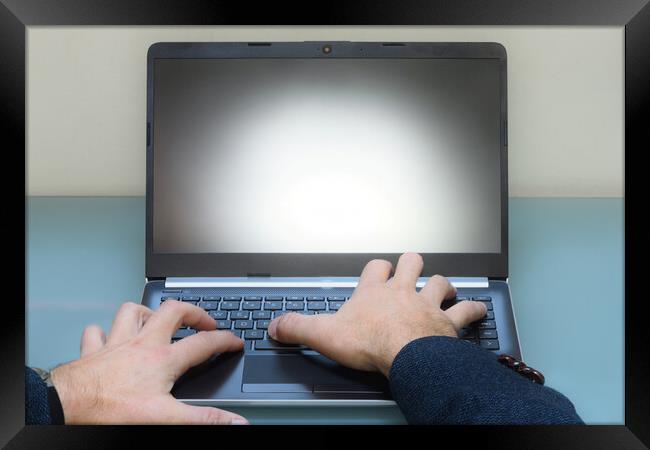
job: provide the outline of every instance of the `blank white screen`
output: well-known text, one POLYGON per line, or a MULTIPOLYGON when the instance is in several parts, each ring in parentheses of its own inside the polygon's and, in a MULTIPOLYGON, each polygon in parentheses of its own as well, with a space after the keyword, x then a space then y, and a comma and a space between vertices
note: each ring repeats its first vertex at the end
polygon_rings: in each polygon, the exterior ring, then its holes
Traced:
POLYGON ((496 60, 384 59, 288 59, 164 60, 156 61, 154 97, 154 252, 184 253, 399 253, 410 250, 425 253, 494 253, 500 251, 500 125, 499 66, 496 60))

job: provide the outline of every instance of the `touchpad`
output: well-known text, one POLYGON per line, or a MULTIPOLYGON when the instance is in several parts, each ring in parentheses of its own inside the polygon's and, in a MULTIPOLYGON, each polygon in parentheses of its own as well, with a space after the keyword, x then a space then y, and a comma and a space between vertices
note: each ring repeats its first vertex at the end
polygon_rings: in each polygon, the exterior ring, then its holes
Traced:
POLYGON ((380 393, 387 392, 387 382, 384 377, 379 374, 354 370, 344 367, 321 355, 251 355, 245 357, 242 385, 242 392, 303 392, 326 393, 380 393))

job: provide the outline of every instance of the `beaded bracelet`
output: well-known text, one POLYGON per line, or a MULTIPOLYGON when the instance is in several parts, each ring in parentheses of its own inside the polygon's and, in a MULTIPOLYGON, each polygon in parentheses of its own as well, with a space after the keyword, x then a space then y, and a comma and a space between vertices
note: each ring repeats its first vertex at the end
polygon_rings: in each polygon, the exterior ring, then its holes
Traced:
POLYGON ((545 379, 541 372, 533 368, 528 366, 521 361, 509 355, 502 354, 498 357, 498 361, 502 364, 508 367, 518 373, 524 376, 530 380, 540 385, 544 385, 545 379))

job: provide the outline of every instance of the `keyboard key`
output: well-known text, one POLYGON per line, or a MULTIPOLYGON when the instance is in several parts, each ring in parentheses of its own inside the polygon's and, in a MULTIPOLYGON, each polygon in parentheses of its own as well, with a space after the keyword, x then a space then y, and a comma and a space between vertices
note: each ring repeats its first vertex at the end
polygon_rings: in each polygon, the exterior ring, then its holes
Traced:
POLYGON ((494 312, 488 310, 486 314, 486 316, 484 316, 484 320, 493 320, 494 318, 494 312))
POLYGON ((268 301, 268 300, 264 302, 264 309, 267 310, 281 310, 283 306, 283 302, 281 300, 279 301, 268 301))
POLYGON ((307 309, 310 310, 318 310, 318 311, 327 309, 326 308, 326 303, 323 301, 311 301, 307 302, 307 309))
POLYGON ((202 299, 205 301, 219 301, 221 300, 221 296, 207 296, 202 299))
POLYGON ((227 319, 228 313, 227 311, 209 311, 208 313, 210 316, 211 317, 216 320, 220 320, 227 319))
POLYGON ((282 296, 266 296, 265 299, 267 301, 278 301, 282 302, 284 299, 284 297, 282 296))
POLYGON ((250 317, 250 313, 247 311, 231 311, 230 314, 230 319, 233 320, 248 320, 250 317))
POLYGON ((175 300, 177 301, 181 299, 178 297, 170 296, 166 296, 161 298, 161 302, 163 302, 169 300, 175 300))
POLYGON ((277 318, 289 312, 290 311, 274 311, 274 318, 277 318))
POLYGON ((492 311, 493 309, 493 304, 490 302, 483 302, 483 303, 486 307, 488 311, 492 311))
POLYGON ((217 320, 217 329, 230 329, 231 327, 231 321, 229 320, 217 320))
POLYGON ((270 322, 270 320, 259 320, 257 321, 256 322, 256 329, 263 330, 267 330, 270 322))
POLYGON ((462 338, 462 340, 475 344, 477 344, 477 340, 474 338, 462 338))
POLYGON ((265 331, 256 329, 254 330, 249 330, 251 329, 244 331, 244 339, 248 340, 259 339, 263 339, 264 337, 264 332, 265 331))
POLYGON ((241 338, 242 334, 241 330, 230 330, 234 335, 240 338, 241 338))
POLYGON ((187 302, 196 302, 200 301, 201 297, 199 296, 183 296, 182 299, 182 301, 187 302))
POLYGON ((331 296, 327 298, 330 301, 337 301, 344 302, 346 299, 346 297, 342 296, 331 296))
POLYGON ((484 339, 497 339, 498 337, 497 330, 495 329, 480 329, 479 332, 479 338, 484 339))
POLYGON ((287 296, 286 298, 287 302, 292 301, 297 301, 301 302, 305 299, 304 298, 303 296, 287 296))
POLYGON ((252 316, 253 319, 270 319, 271 317, 271 311, 253 311, 252 316))
POLYGON ((232 310, 238 310, 240 305, 239 306, 239 302, 233 301, 224 301, 221 303, 221 307, 220 309, 225 311, 232 310))
POLYGON ((489 296, 477 296, 473 297, 474 302, 475 301, 490 302, 492 301, 492 298, 489 296))
POLYGON ((237 302, 241 301, 241 297, 239 296, 224 296, 223 299, 225 301, 232 301, 237 302))
POLYGON ((491 320, 485 320, 478 323, 478 327, 481 329, 495 329, 496 327, 495 321, 491 320))
POLYGON ((196 330, 183 328, 178 330, 177 330, 173 336, 172 337, 173 340, 177 340, 192 335, 196 333, 196 330))
POLYGON ((298 313, 304 315, 315 315, 315 311, 307 311, 301 310, 303 311, 295 311, 298 313))
POLYGON ((343 301, 330 301, 329 304, 329 310, 332 311, 338 311, 340 308, 344 303, 343 301))
POLYGON ((286 310, 304 310, 305 305, 304 302, 300 301, 291 301, 287 300, 286 305, 286 310))
POLYGON ((205 310, 213 310, 217 309, 219 305, 219 301, 204 301, 199 304, 199 306, 205 310))
POLYGON ((463 328, 458 332, 458 336, 461 338, 469 338, 473 339, 476 338, 476 329, 470 328, 463 328))
POLYGON ((234 329, 252 329, 253 327, 253 322, 249 320, 238 320, 234 322, 234 329))
POLYGON ((245 299, 243 300, 248 301, 261 301, 262 299, 262 297, 260 296, 247 296, 243 298, 245 299))
POLYGON ((498 340, 484 339, 480 339, 479 341, 481 347, 486 349, 493 350, 497 350, 499 349, 499 345, 498 340))
POLYGON ((242 305, 242 309, 245 310, 257 310, 261 309, 261 301, 244 301, 242 305))
POLYGON ((307 299, 305 300, 310 301, 324 301, 325 299, 325 297, 319 296, 309 296, 305 298, 307 299))
POLYGON ((470 300, 470 297, 464 296, 457 296, 455 300, 459 302, 462 301, 466 301, 470 300))
POLYGON ((289 344, 281 343, 277 341, 273 340, 260 340, 255 342, 255 350, 299 350, 308 349, 305 346, 296 344, 289 344))

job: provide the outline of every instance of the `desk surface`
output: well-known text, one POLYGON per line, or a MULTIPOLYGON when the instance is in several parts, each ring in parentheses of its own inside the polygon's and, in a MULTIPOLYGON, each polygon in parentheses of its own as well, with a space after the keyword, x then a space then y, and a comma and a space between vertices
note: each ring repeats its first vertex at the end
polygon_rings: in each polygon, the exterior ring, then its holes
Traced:
MULTIPOLYGON (((525 362, 545 373, 548 385, 567 395, 575 404, 578 412, 588 424, 624 423, 624 240, 623 199, 510 199, 509 239, 510 257, 510 281, 514 308, 525 362)), ((78 357, 80 335, 85 324, 96 323, 108 330, 119 305, 128 299, 139 303, 144 279, 144 197, 100 198, 95 197, 75 198, 32 197, 27 200, 27 276, 26 361, 29 366, 47 368, 78 357)), ((406 423, 396 407, 368 408, 257 408, 234 408, 254 423, 324 423, 371 424, 406 423)))

